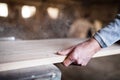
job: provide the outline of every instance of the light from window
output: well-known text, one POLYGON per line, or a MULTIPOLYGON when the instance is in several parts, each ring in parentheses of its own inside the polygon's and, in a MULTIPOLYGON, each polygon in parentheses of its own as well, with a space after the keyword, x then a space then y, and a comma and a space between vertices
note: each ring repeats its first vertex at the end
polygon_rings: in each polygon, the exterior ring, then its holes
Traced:
POLYGON ((36 7, 34 6, 28 6, 26 5, 22 7, 22 11, 21 14, 22 12, 22 17, 25 18, 29 18, 35 15, 36 11, 36 7))
POLYGON ((7 17, 8 15, 8 7, 6 3, 0 3, 0 16, 3 17, 7 17))
POLYGON ((49 16, 53 19, 57 19, 58 18, 59 10, 58 8, 48 7, 47 10, 49 16))

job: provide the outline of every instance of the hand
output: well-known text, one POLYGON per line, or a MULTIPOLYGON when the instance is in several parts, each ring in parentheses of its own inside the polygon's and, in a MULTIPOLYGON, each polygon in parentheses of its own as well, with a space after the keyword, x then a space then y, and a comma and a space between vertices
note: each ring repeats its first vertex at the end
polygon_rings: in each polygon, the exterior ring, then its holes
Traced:
POLYGON ((74 46, 62 51, 59 51, 58 54, 63 55, 67 55, 67 56, 63 63, 65 66, 68 66, 72 63, 77 63, 79 65, 86 66, 89 61, 95 53, 99 51, 101 48, 97 41, 93 38, 90 39, 84 42, 74 46))

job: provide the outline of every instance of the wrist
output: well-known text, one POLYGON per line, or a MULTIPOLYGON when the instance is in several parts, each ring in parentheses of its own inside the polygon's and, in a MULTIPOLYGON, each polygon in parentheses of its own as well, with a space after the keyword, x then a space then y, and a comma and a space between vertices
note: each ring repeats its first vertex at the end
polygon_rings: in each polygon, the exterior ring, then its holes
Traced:
POLYGON ((88 40, 90 45, 92 46, 90 47, 94 50, 92 51, 96 51, 93 53, 95 53, 102 49, 100 45, 97 41, 96 39, 92 38, 88 40))

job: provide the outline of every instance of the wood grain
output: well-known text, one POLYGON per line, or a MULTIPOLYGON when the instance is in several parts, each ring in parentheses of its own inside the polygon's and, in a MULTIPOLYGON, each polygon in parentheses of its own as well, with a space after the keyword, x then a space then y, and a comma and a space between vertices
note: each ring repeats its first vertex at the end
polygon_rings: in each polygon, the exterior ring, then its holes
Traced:
MULTIPOLYGON (((0 71, 4 71, 17 69, 31 67, 42 65, 57 63, 63 62, 63 60, 64 60, 66 56, 57 55, 56 53, 61 50, 77 44, 82 42, 85 40, 77 39, 50 39, 48 40, 32 40, 16 41, 0 41, 0 71)), ((118 45, 113 45, 113 46, 103 49, 93 56, 93 58, 95 57, 99 57, 118 54, 120 53, 120 46, 118 45)))

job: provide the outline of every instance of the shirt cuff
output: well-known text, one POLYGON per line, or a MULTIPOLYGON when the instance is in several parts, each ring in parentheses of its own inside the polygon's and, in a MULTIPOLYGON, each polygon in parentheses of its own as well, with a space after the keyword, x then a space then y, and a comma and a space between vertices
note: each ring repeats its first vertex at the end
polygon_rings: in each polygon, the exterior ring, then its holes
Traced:
POLYGON ((94 40, 95 38, 96 40, 99 44, 101 47, 102 48, 108 47, 107 46, 98 33, 97 33, 93 36, 94 40))

